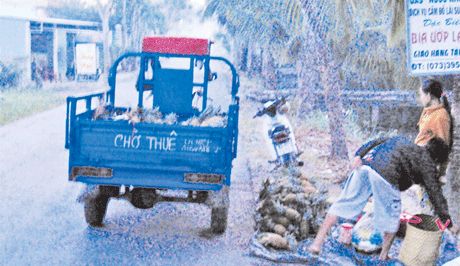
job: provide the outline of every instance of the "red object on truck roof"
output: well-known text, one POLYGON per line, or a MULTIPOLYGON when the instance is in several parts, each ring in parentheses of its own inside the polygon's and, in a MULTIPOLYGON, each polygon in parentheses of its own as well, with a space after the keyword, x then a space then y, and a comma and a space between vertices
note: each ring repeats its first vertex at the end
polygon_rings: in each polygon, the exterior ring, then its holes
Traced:
POLYGON ((210 53, 209 41, 206 39, 186 38, 182 37, 144 37, 143 42, 143 52, 158 53, 172 54, 191 55, 209 55, 210 53))

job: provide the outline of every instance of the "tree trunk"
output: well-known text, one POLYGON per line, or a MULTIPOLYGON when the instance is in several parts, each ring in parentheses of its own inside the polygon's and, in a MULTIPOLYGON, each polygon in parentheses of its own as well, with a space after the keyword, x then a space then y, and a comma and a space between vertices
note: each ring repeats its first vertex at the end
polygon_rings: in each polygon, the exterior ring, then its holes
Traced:
POLYGON ((330 55, 327 50, 323 53, 325 56, 325 65, 321 69, 321 80, 322 86, 325 90, 328 118, 329 116, 329 126, 331 138, 331 159, 338 160, 348 160, 348 153, 346 141, 347 139, 343 124, 343 118, 342 109, 343 111, 342 97, 340 91, 341 87, 341 83, 339 75, 339 69, 336 63, 330 55))
POLYGON ((453 79, 453 92, 452 115, 454 119, 453 146, 453 148, 450 157, 450 162, 448 167, 447 174, 446 194, 449 206, 449 211, 452 217, 453 221, 459 225, 460 221, 460 179, 459 175, 460 167, 460 75, 455 75, 453 79))
POLYGON ((263 57, 262 75, 267 89, 275 89, 276 87, 276 74, 275 61, 272 55, 268 50, 269 49, 266 49, 262 51, 263 57))
POLYGON ((122 26, 122 41, 122 54, 126 53, 127 48, 128 36, 127 24, 126 15, 126 0, 123 0, 123 9, 122 26))
POLYGON ((99 0, 98 2, 97 0, 97 6, 99 15, 102 21, 103 39, 103 49, 104 63, 103 76, 102 74, 103 80, 107 81, 108 74, 111 64, 110 50, 109 43, 109 19, 111 14, 112 8, 112 2, 111 0, 104 6, 103 7, 99 0))
POLYGON ((242 72, 246 72, 248 69, 248 43, 244 41, 243 46, 241 49, 241 53, 240 64, 240 69, 242 72))
POLYGON ((106 11, 103 18, 102 17, 103 25, 103 38, 104 36, 103 44, 104 64, 104 72, 103 70, 104 76, 104 80, 107 80, 108 74, 108 72, 110 68, 111 60, 109 42, 108 43, 109 37, 109 13, 108 15, 106 11))
POLYGON ((259 76, 261 74, 262 62, 262 56, 261 49, 256 45, 258 44, 254 44, 253 46, 252 44, 251 60, 251 64, 250 64, 248 73, 251 77, 255 76, 259 76))
POLYGON ((329 118, 329 124, 331 139, 331 159, 348 160, 347 139, 343 123, 343 118, 342 109, 343 111, 342 97, 340 91, 342 87, 339 72, 337 60, 335 60, 333 52, 326 43, 326 39, 325 32, 321 30, 321 27, 318 27, 317 21, 322 19, 319 15, 321 12, 320 8, 315 6, 316 1, 298 1, 302 6, 305 13, 308 18, 307 22, 309 31, 312 33, 304 36, 308 40, 314 40, 315 49, 320 55, 316 57, 323 62, 320 67, 318 67, 322 87, 325 89, 325 93, 327 106, 327 110, 329 118))

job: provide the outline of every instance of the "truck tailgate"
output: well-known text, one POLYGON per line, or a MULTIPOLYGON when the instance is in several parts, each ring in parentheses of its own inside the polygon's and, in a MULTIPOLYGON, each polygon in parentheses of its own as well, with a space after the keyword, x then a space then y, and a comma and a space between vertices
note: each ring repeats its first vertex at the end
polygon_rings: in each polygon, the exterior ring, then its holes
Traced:
POLYGON ((127 185, 166 188, 217 190, 223 185, 229 185, 232 159, 232 137, 227 127, 195 127, 175 125, 167 125, 148 123, 130 124, 126 121, 111 121, 78 119, 74 124, 73 138, 74 142, 70 144, 69 178, 74 181, 99 184, 127 185))

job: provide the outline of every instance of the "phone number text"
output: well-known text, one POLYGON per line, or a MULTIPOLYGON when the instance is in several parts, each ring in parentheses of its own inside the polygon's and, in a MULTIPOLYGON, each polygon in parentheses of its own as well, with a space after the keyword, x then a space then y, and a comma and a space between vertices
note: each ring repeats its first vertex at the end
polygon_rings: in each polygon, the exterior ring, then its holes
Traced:
POLYGON ((442 62, 422 63, 412 63, 411 66, 412 70, 445 70, 460 69, 460 61, 455 61, 457 62, 442 62))

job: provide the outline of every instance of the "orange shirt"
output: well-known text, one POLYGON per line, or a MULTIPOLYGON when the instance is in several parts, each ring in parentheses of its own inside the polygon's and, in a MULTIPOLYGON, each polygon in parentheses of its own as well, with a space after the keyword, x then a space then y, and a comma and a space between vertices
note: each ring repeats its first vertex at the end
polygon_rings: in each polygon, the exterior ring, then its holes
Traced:
POLYGON ((418 124, 419 128, 419 133, 415 140, 415 144, 422 146, 426 145, 428 141, 432 138, 437 136, 445 141, 449 146, 450 140, 450 118, 448 113, 444 107, 443 103, 433 107, 424 108, 420 120, 418 124))

